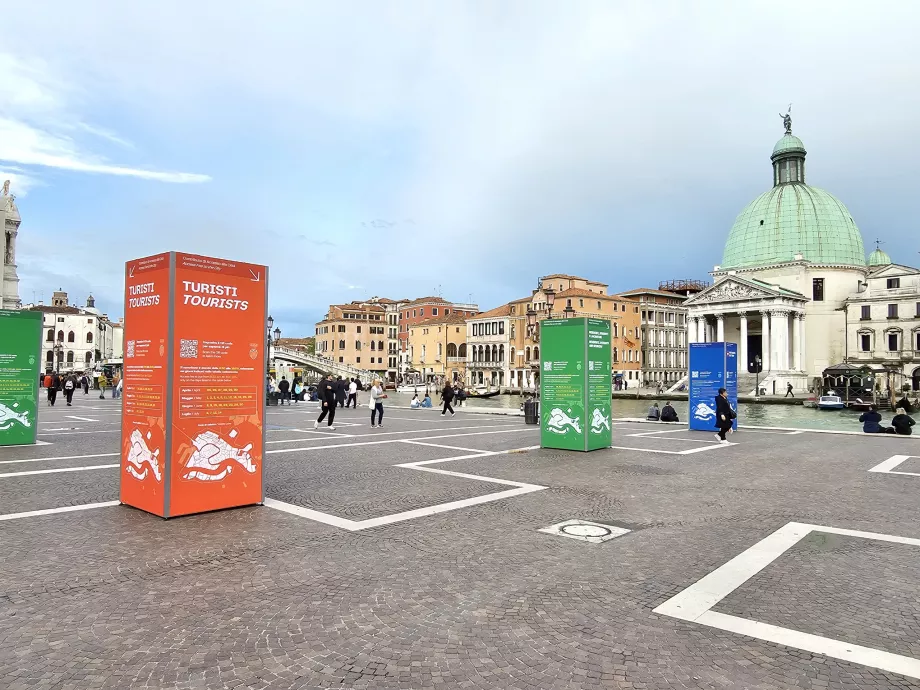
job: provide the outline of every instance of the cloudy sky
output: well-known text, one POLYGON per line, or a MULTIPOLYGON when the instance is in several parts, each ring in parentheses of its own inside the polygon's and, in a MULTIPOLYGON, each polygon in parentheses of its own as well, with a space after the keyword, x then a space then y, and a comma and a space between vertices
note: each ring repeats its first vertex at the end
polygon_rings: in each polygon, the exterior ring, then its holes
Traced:
POLYGON ((604 281, 618 291, 680 277, 707 278, 738 211, 772 183, 769 155, 783 128, 778 114, 792 102, 794 129, 809 149, 808 181, 838 195, 849 206, 869 248, 877 237, 896 261, 918 264, 918 218, 913 206, 920 169, 920 91, 915 87, 920 67, 920 4, 907 2, 603 1, 545 2, 538 0, 333 2, 160 0, 153 2, 47 0, 15 3, 5 11, 0 49, 0 177, 11 179, 23 219, 18 254, 24 302, 62 287, 81 302, 91 290, 110 315, 121 315, 122 271, 125 260, 172 249, 267 263, 272 267, 271 312, 286 335, 307 335, 328 304, 378 295, 400 298, 439 293, 452 300, 475 300, 485 309, 529 293, 539 275, 565 271, 604 281))

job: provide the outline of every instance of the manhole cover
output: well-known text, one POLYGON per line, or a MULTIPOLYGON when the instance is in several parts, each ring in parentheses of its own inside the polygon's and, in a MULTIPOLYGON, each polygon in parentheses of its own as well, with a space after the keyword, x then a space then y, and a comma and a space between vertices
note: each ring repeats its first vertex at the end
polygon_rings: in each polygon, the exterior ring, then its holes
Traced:
POLYGON ((600 543, 631 532, 624 528, 582 520, 575 519, 568 520, 537 531, 594 543, 600 543))

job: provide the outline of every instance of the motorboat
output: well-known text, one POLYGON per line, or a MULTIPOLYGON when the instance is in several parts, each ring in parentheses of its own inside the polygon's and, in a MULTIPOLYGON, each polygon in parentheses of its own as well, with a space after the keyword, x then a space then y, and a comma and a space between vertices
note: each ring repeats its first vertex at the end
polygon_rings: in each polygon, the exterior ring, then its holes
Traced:
POLYGON ((821 395, 817 402, 818 409, 825 410, 841 410, 845 408, 845 404, 840 396, 834 395, 821 395))

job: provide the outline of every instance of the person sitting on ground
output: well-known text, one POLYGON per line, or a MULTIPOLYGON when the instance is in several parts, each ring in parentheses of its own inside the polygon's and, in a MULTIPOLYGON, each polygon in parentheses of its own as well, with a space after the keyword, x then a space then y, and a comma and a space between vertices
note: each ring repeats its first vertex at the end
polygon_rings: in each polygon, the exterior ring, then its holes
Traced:
POLYGON ((877 406, 872 405, 869 410, 865 412, 859 417, 859 421, 863 423, 863 429, 864 433, 882 433, 885 431, 881 425, 882 418, 877 410, 877 406))
POLYGON ((421 404, 419 400, 417 392, 413 397, 410 403, 410 408, 415 409, 420 408, 421 404))
POLYGON ((909 400, 906 394, 897 403, 897 408, 903 408, 905 414, 909 414, 914 412, 914 407, 909 400))
POLYGON ((661 411, 660 417, 660 421, 665 422, 679 422, 679 418, 670 401, 667 401, 661 411))
POLYGON ((421 408, 429 408, 433 407, 433 403, 428 391, 426 391, 424 399, 421 404, 421 408))
POLYGON ((654 406, 649 408, 647 416, 647 420, 655 421, 659 421, 660 417, 660 413, 657 402, 652 405, 654 406))
POLYGON ((891 422, 894 433, 898 435, 911 435, 912 431, 911 427, 914 426, 915 422, 911 417, 906 414, 904 408, 898 407, 896 413, 891 422))

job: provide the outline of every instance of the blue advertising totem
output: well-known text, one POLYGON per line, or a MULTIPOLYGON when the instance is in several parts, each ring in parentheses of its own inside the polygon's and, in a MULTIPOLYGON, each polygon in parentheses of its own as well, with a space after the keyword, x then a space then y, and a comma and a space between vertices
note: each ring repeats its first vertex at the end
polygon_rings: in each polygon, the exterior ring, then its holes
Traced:
MULTIPOLYGON (((689 345, 689 426, 691 430, 712 431, 716 426, 716 416, 715 401, 719 388, 725 387, 731 407, 737 412, 737 366, 737 347, 736 343, 715 342, 717 343, 693 343, 689 345)), ((737 417, 733 424, 733 428, 737 428, 737 417)))

